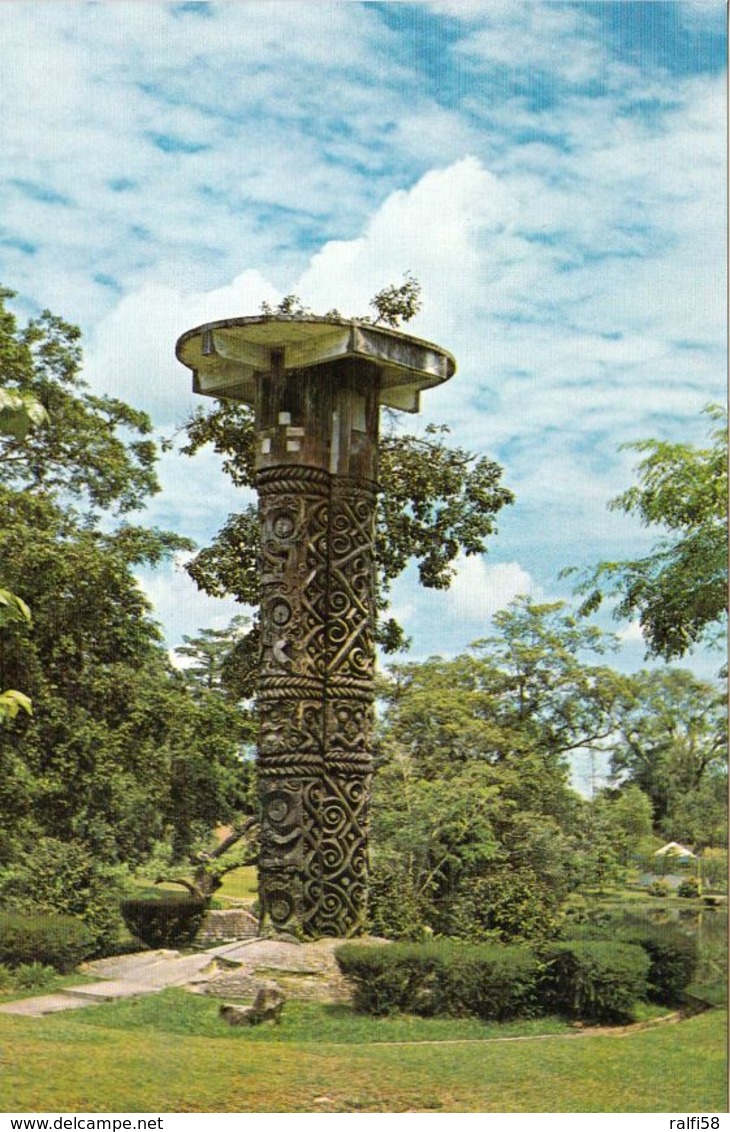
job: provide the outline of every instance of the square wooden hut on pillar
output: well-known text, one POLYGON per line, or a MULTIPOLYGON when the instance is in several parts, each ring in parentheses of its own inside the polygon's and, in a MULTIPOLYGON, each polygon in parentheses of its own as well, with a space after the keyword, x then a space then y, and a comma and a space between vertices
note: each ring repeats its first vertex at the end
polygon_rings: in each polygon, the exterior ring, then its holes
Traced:
POLYGON ((256 486, 259 495, 262 647, 258 694, 260 721, 258 764, 261 828, 259 887, 262 930, 287 931, 303 937, 350 936, 363 930, 367 908, 368 808, 372 756, 375 596, 374 528, 377 485, 379 406, 416 413, 421 391, 446 381, 456 371, 453 357, 441 348, 400 332, 355 320, 306 316, 266 315, 216 321, 186 332, 177 342, 177 358, 193 371, 193 390, 207 396, 241 401, 254 408, 256 433, 256 486))

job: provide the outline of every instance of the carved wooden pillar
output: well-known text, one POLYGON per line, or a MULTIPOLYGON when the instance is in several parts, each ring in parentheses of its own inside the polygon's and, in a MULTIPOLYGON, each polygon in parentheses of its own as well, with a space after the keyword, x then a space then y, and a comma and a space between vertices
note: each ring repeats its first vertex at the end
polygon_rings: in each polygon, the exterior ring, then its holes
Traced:
POLYGON ((262 829, 259 883, 262 922, 308 935, 321 896, 317 860, 324 724, 327 535, 329 518, 329 475, 321 471, 295 466, 265 470, 258 475, 261 523, 262 659, 258 693, 260 728, 258 763, 262 829))
POLYGON ((257 474, 261 518, 262 656, 259 695, 261 718, 259 765, 262 836, 259 882, 262 925, 312 936, 348 936, 362 928, 367 910, 367 806, 371 768, 374 656, 374 563, 373 554, 378 411, 378 374, 364 374, 371 363, 347 360, 322 367, 269 374, 259 400, 257 474))
POLYGON ((366 914, 368 809, 372 754, 375 596, 374 589, 374 531, 375 485, 362 480, 337 476, 332 479, 330 501, 330 526, 327 593, 326 677, 319 860, 321 864, 322 892, 316 919, 317 934, 344 936, 362 928, 366 914))
POLYGON ((256 408, 256 486, 260 500, 262 653, 258 697, 261 725, 258 757, 262 837, 259 883, 262 926, 310 937, 354 935, 363 928, 366 914, 368 806, 372 753, 375 596, 374 534, 379 404, 410 412, 418 411, 420 390, 446 381, 456 368, 452 356, 427 342, 355 320, 260 316, 214 322, 187 332, 177 341, 177 357, 194 371, 194 390, 207 395, 240 400, 256 408))

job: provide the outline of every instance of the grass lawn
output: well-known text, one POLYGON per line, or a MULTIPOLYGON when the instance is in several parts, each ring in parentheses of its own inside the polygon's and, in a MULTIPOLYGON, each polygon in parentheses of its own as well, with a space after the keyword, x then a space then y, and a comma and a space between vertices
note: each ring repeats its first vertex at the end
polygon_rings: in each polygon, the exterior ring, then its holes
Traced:
MULTIPOLYGON (((229 900, 251 904, 258 898, 258 885, 257 868, 253 866, 242 866, 226 874, 222 879, 222 887, 216 891, 214 899, 221 902, 223 906, 228 907, 229 900)), ((140 875, 134 878, 134 882, 140 889, 147 890, 159 889, 176 892, 182 894, 185 890, 179 885, 167 881, 156 885, 154 877, 145 877, 140 875)), ((179 867, 180 875, 187 875, 184 866, 179 867)))
POLYGON ((0 1015, 0 1102, 3 1111, 40 1112, 378 1112, 726 1112, 726 1014, 715 1010, 681 1022, 618 1036, 576 1036, 561 1023, 545 1021, 494 1028, 469 1020, 374 1019, 355 1016, 347 1008, 288 1004, 280 1027, 233 1031, 217 1018, 217 1001, 171 990, 159 995, 37 1019, 0 1015))
POLYGON ((226 874, 222 879, 222 887, 215 893, 216 897, 224 898, 231 898, 252 903, 258 898, 258 881, 257 868, 253 866, 242 866, 226 874))
POLYGON ((0 1005, 5 1002, 17 1001, 27 998, 32 998, 60 993, 67 987, 77 986, 98 981, 97 976, 76 972, 67 975, 55 974, 31 987, 20 987, 10 984, 0 984, 0 1005))

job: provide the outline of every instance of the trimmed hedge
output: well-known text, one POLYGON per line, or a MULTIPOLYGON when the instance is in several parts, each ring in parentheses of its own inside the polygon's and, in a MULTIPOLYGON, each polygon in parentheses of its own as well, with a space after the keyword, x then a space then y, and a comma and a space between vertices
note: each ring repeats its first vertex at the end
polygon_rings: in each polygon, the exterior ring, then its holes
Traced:
POLYGON ((571 937, 583 940, 602 941, 612 940, 641 946, 648 955, 650 963, 647 979, 647 997, 652 1001, 666 1005, 675 1005, 681 1001, 683 991, 692 982, 698 962, 698 943, 696 937, 690 935, 675 923, 651 924, 646 918, 629 913, 609 918, 606 922, 597 922, 573 925, 571 929, 571 937))
POLYGON ((642 947, 650 959, 647 980, 647 994, 649 999, 660 1004, 672 1005, 680 1002, 685 989, 692 982, 698 961, 698 949, 696 940, 685 935, 678 929, 646 928, 622 934, 622 939, 642 947))
POLYGON ((593 935, 606 929, 587 924, 578 939, 545 943, 539 947, 493 943, 469 945, 446 941, 376 945, 348 943, 334 951, 338 966, 354 985, 353 1003, 356 1010, 380 1016, 400 1012, 421 1015, 469 1015, 496 1021, 553 1013, 596 1023, 620 1023, 634 1021, 637 1002, 647 998, 661 1004, 676 1004, 693 978, 697 962, 697 943, 676 928, 616 923, 612 940, 593 935))
POLYGON ((449 1014, 473 1014, 484 1020, 502 1021, 517 1017, 530 1017, 541 1013, 538 1000, 539 961, 533 950, 527 946, 490 944, 467 949, 456 948, 444 969, 444 992, 449 1014))
POLYGON ((123 918, 131 933, 152 948, 185 946, 192 943, 199 930, 209 902, 189 895, 173 892, 160 892, 151 897, 141 897, 123 900, 120 905, 123 918))
POLYGON ((69 973, 84 959, 93 954, 95 943, 93 935, 82 921, 74 917, 59 914, 0 912, 0 963, 14 969, 24 965, 35 964, 48 965, 63 973, 69 973))
POLYGON ((376 946, 348 944, 336 949, 334 954, 340 970, 354 982, 353 1006, 358 1011, 381 1016, 400 1011, 411 1013, 429 1014, 430 983, 438 965, 433 946, 401 943, 376 946))
POLYGON ((540 999, 546 1011, 594 1022, 627 1022, 635 1020, 635 1003, 646 996, 650 962, 646 951, 636 944, 602 941, 579 940, 556 943, 542 949, 541 953, 544 969, 540 990, 540 999))
POLYGON ((474 1015, 485 1020, 498 1020, 531 1015, 537 1012, 536 990, 540 968, 536 955, 529 947, 492 944, 476 945, 457 945, 445 941, 422 944, 393 944, 380 946, 346 944, 336 950, 335 955, 340 969, 355 985, 353 1001, 356 1010, 377 1015, 404 1012, 422 1016, 441 1015, 474 1015))
POLYGON ((539 952, 525 945, 459 945, 444 941, 425 944, 396 944, 375 946, 346 944, 334 952, 341 971, 354 982, 354 1009, 379 1016, 399 1012, 421 1015, 470 1015, 496 1021, 554 1013, 594 1022, 624 1022, 634 1020, 636 1001, 646 997, 650 960, 645 948, 631 943, 584 940, 546 944, 539 952))

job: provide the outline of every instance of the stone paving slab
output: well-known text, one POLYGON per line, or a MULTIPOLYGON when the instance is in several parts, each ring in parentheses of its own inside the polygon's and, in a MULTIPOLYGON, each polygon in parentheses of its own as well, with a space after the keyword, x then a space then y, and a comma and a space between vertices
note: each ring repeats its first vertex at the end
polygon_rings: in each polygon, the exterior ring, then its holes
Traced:
POLYGON ((87 972, 115 982, 132 982, 144 988, 143 994, 166 987, 183 985, 202 973, 211 966, 212 958, 210 952, 204 952, 181 956, 179 952, 153 952, 132 954, 116 958, 113 962, 106 960, 94 961, 85 965, 83 969, 87 972))
POLYGON ((257 939, 214 950, 216 954, 230 962, 235 962, 247 967, 264 966, 268 968, 305 973, 316 973, 333 962, 332 953, 334 946, 341 944, 342 940, 327 940, 309 944, 292 943, 275 940, 257 939))
POLYGON ((84 984, 66 988, 64 993, 75 999, 82 1000, 82 1004, 87 1001, 103 1002, 153 993, 161 988, 147 984, 118 980, 109 980, 92 984, 84 984))
POLYGON ((85 1001, 80 998, 75 998, 65 993, 58 993, 49 995, 30 998, 4 1004, 0 1006, 0 1013, 28 1016, 34 1017, 94 1005, 90 999, 85 1001))
POLYGON ((252 998, 258 987, 272 980, 292 1000, 342 1003, 351 1001, 351 987, 339 970, 333 953, 345 940, 328 938, 310 942, 258 939, 216 950, 221 961, 238 963, 237 969, 208 976, 199 989, 201 993, 219 997, 252 998))
POLYGON ((101 969, 108 975, 117 975, 100 981, 66 988, 63 993, 24 999, 2 1005, 0 1011, 5 1013, 38 1016, 63 1010, 68 1010, 110 1001, 155 993, 169 986, 184 986, 194 980, 202 982, 219 973, 219 966, 212 963, 210 955, 203 953, 181 957, 178 952, 156 953, 145 952, 133 956, 115 957, 115 961, 99 960, 83 966, 88 973, 101 973, 101 969))
POLYGON ((152 968, 156 965, 180 958, 180 952, 176 950, 160 949, 127 954, 89 961, 81 965, 80 970, 87 973, 103 978, 117 979, 127 977, 131 972, 135 975, 152 968))

